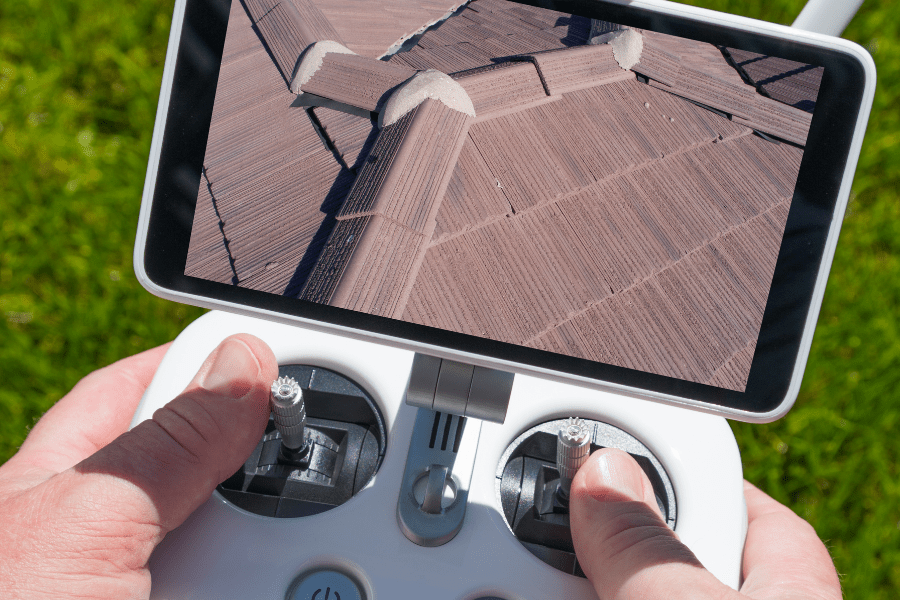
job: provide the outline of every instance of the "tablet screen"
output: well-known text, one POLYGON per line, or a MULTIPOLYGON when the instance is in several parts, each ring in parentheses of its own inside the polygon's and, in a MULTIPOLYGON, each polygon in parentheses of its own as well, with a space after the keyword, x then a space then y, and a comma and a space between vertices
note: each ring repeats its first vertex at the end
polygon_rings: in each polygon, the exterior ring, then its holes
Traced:
POLYGON ((187 276, 737 392, 745 391, 824 71, 820 65, 500 0, 476 0, 377 57, 366 45, 366 34, 344 41, 321 12, 318 37, 333 42, 312 66, 298 67, 313 3, 249 1, 231 4, 184 271, 187 276), (457 92, 452 101, 435 93, 420 104, 398 109, 390 98, 416 97, 413 81, 431 70, 443 88, 457 92))

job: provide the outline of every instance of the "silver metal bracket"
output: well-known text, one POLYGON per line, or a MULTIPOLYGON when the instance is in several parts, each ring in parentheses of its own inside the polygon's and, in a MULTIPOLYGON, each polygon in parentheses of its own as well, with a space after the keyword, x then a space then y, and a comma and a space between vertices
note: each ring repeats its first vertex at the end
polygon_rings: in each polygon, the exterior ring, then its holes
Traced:
POLYGON ((457 362, 416 353, 414 359, 407 392, 407 404, 439 412, 502 423, 505 419, 514 378, 512 373, 457 362))
POLYGON ((470 483, 483 419, 502 423, 505 419, 514 378, 513 374, 416 353, 407 390, 407 404, 419 407, 415 422, 398 502, 398 522, 405 536, 418 545, 430 547, 442 545, 454 538, 461 528, 464 520, 470 483))

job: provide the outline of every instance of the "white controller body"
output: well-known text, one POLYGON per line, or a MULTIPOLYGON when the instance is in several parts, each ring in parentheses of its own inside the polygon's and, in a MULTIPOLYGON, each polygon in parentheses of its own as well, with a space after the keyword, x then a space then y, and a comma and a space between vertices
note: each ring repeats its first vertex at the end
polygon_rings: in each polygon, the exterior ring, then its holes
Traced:
POLYGON ((319 515, 292 519, 261 517, 236 508, 216 493, 179 528, 170 533, 151 558, 152 599, 283 599, 299 574, 323 567, 342 571, 357 580, 367 600, 415 598, 469 600, 491 595, 509 600, 560 598, 593 600, 596 596, 588 580, 559 572, 529 553, 507 528, 494 488, 501 454, 517 436, 536 424, 573 415, 611 423, 636 437, 656 455, 672 481, 677 503, 676 533, 707 569, 723 582, 736 588, 740 579, 740 564, 747 526, 739 450, 724 418, 527 376, 516 375, 505 424, 482 424, 464 524, 456 537, 444 545, 431 548, 418 546, 405 537, 398 524, 397 502, 417 408, 405 404, 405 392, 414 354, 405 350, 242 316, 213 312, 197 320, 178 337, 164 359, 135 414, 132 426, 146 419, 185 388, 209 353, 228 335, 244 332, 260 337, 272 348, 280 364, 310 364, 338 371, 365 388, 381 407, 387 430, 387 451, 380 469, 366 488, 344 504, 319 515))

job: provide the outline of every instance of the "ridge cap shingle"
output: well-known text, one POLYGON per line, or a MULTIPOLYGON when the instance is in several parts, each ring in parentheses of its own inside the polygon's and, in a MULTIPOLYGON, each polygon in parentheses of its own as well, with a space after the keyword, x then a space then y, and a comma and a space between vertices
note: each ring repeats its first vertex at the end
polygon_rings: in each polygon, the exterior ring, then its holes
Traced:
POLYGON ((291 92, 297 94, 301 93, 301 87, 310 81, 322 66, 326 55, 331 53, 355 55, 355 53, 339 42, 328 40, 313 42, 304 50, 298 58, 291 77, 290 86, 291 92))
POLYGON ((474 118, 476 114, 472 101, 465 89, 456 81, 446 74, 433 69, 417 73, 398 88, 391 94, 379 116, 379 127, 386 127, 396 122, 428 99, 438 100, 443 103, 446 107, 474 118))

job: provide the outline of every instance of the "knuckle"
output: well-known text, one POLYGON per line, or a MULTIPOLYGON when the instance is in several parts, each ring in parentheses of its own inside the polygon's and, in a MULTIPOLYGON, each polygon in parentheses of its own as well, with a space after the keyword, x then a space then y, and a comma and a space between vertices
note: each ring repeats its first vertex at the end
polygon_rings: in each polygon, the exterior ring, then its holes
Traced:
POLYGON ((210 412, 205 403, 190 395, 183 395, 170 402, 155 412, 152 420, 164 431, 174 444, 192 457, 197 461, 203 461, 207 456, 211 447, 217 439, 222 439, 222 428, 217 418, 210 412))
POLYGON ((679 540, 676 534, 647 507, 635 506, 612 517, 605 525, 604 550, 608 555, 609 560, 614 560, 618 557, 628 557, 637 555, 660 562, 676 562, 694 565, 700 564, 693 552, 679 540))

